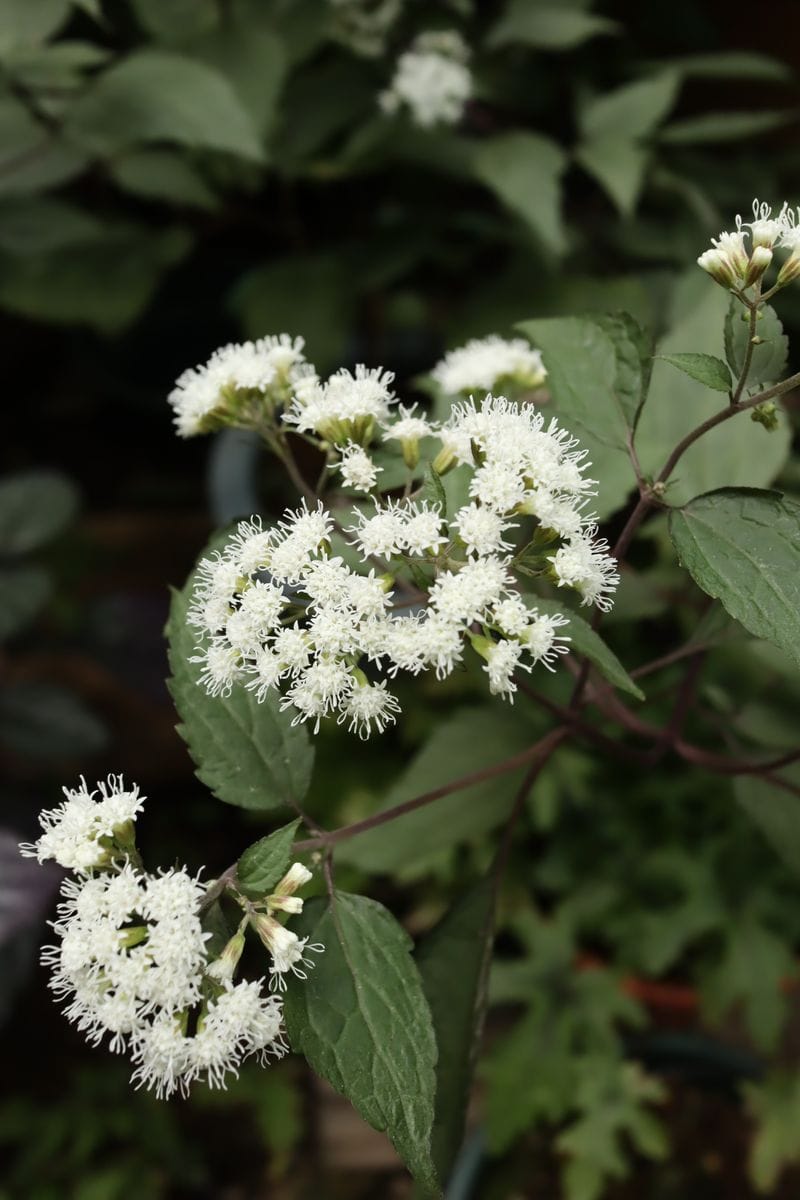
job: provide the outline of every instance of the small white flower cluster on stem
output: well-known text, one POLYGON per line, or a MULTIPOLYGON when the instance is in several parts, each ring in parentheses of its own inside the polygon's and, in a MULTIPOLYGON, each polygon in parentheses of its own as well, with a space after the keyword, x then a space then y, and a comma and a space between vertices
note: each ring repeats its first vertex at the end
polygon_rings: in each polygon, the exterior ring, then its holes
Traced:
MULTIPOLYGON (((280 1057, 287 1049, 282 1033, 281 999, 262 989, 263 980, 233 982, 244 941, 242 926, 217 958, 210 957, 200 914, 207 886, 180 867, 150 875, 139 867, 133 835, 126 835, 129 858, 97 854, 117 811, 132 823, 142 806, 137 787, 126 790, 121 777, 112 777, 99 787, 99 801, 82 785, 57 809, 42 814, 43 835, 35 845, 21 847, 23 854, 35 854, 40 862, 50 858, 77 873, 63 882, 57 919, 51 924, 58 941, 43 948, 42 962, 53 970, 49 986, 65 1007, 65 1015, 96 1046, 107 1036, 112 1052, 129 1052, 134 1068, 132 1079, 166 1098, 177 1090, 185 1095, 196 1079, 218 1087, 251 1055, 280 1057)), ((269 915, 274 928, 271 941, 261 937, 271 954, 271 987, 284 988, 286 971, 305 977, 302 967, 309 965, 307 944, 269 915)), ((267 914, 279 910, 293 914, 302 910, 302 901, 293 894, 311 877, 307 869, 296 863, 263 904, 267 914)))
POLYGON ((737 214, 735 232, 723 232, 716 238, 712 238, 712 248, 699 255, 698 264, 723 286, 739 293, 755 284, 759 284, 772 261, 775 248, 789 250, 788 257, 781 266, 774 287, 775 291, 791 282, 800 275, 800 210, 791 210, 786 202, 774 217, 770 206, 755 199, 752 206, 753 220, 745 223, 737 214), (749 235, 750 241, 749 248, 746 240, 749 235))
POLYGON ((522 390, 531 391, 543 385, 547 374, 542 361, 541 353, 522 338, 505 339, 496 335, 491 335, 481 339, 472 339, 464 346, 449 352, 430 374, 445 394, 455 396, 461 393, 487 393, 497 390, 506 391, 511 384, 522 390))
POLYGON ((390 86, 379 95, 379 104, 385 113, 392 115, 404 106, 408 108, 414 122, 425 129, 438 125, 453 125, 459 121, 473 89, 471 73, 468 66, 469 49, 456 31, 429 31, 418 36, 407 51, 399 57, 390 86))

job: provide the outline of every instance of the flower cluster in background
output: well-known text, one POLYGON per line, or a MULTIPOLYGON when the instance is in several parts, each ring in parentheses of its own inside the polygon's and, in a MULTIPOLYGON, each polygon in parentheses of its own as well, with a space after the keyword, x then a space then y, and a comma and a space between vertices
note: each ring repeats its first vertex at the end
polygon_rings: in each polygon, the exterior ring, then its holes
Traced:
POLYGON ((53 969, 49 987, 65 1005, 65 1014, 95 1046, 107 1036, 112 1051, 129 1053, 134 1066, 132 1079, 166 1098, 177 1090, 185 1094, 196 1079, 218 1087, 252 1054, 262 1061, 284 1054, 281 999, 263 988, 264 980, 233 982, 244 944, 244 926, 252 924, 270 954, 271 990, 284 990, 286 971, 303 976, 310 947, 275 918, 274 912, 300 913, 303 901, 294 894, 311 876, 301 864, 295 864, 261 905, 241 899, 247 916, 218 955, 210 954, 201 916, 208 886, 181 867, 149 874, 140 867, 132 826, 143 804, 137 786, 126 788, 121 777, 111 777, 98 788, 99 798, 81 781, 80 788, 65 791, 65 802, 39 817, 44 832, 37 843, 21 846, 22 854, 53 860, 76 873, 63 882, 57 918, 52 924, 57 941, 43 950, 42 961, 53 969))
MULTIPOLYGON (((317 730, 323 717, 333 716, 363 737, 394 722, 400 705, 386 684, 401 671, 414 675, 430 670, 442 679, 461 664, 470 646, 483 660, 491 692, 511 699, 517 689, 516 674, 542 662, 548 668, 568 647, 567 618, 538 611, 535 597, 523 597, 518 572, 576 592, 584 604, 607 609, 618 580, 615 563, 586 508, 595 490, 576 440, 531 404, 493 395, 453 403, 447 420, 436 422, 398 404, 391 388, 394 376, 381 368, 342 370, 322 381, 306 363, 287 404, 275 420, 279 438, 287 427, 315 442, 345 485, 366 498, 349 514, 316 499, 266 529, 258 517, 241 524, 222 550, 200 562, 187 619, 198 633, 199 682, 213 695, 228 695, 233 687, 247 687, 261 702, 275 688, 298 721, 310 720, 317 730), (399 496, 379 492, 383 467, 372 457, 379 442, 384 454, 403 456, 407 485, 399 496), (420 480, 423 465, 434 480, 461 469, 459 500, 446 512, 444 495, 429 496, 420 480), (349 542, 348 562, 331 548, 335 537, 349 542), (420 443, 426 442, 427 464, 420 462, 420 443)), ((524 394, 541 385, 546 375, 539 353, 523 341, 489 337, 452 352, 431 373, 437 386, 454 394, 491 388, 498 380, 524 394)))
POLYGON ((390 86, 379 95, 379 103, 384 112, 391 115, 406 107, 414 123, 426 129, 438 125, 454 125, 460 120, 473 89, 472 76, 468 66, 470 52, 462 37, 454 30, 441 31, 427 31, 416 38, 409 49, 399 56, 390 86))
POLYGON ((795 211, 785 203, 776 216, 772 215, 771 207, 755 199, 752 206, 753 220, 745 223, 737 214, 735 232, 721 232, 718 238, 712 238, 713 247, 699 256, 698 264, 723 286, 736 292, 740 292, 760 283, 771 264, 775 249, 789 250, 788 256, 780 267, 773 291, 791 282, 800 275, 800 208, 795 211), (749 249, 746 240, 749 234, 751 244, 749 249))

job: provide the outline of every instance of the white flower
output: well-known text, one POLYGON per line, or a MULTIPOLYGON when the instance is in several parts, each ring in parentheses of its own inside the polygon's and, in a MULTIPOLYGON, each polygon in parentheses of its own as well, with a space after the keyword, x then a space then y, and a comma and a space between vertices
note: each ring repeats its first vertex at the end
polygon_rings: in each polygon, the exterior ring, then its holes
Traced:
POLYGON ((89 791, 83 776, 77 789, 62 788, 66 799, 57 808, 40 812, 39 823, 44 832, 36 843, 20 845, 20 853, 26 857, 36 857, 40 863, 52 858, 64 868, 85 872, 109 862, 114 853, 121 854, 125 851, 114 843, 115 833, 122 834, 129 823, 135 820, 142 808, 145 797, 140 796, 138 785, 125 788, 122 776, 111 776, 104 782, 98 782, 96 790, 89 791))
POLYGON ((456 514, 453 522, 468 553, 483 556, 506 552, 512 550, 512 544, 503 539, 503 534, 517 526, 505 520, 496 512, 489 508, 474 503, 461 508, 456 514))
POLYGON ((494 556, 487 556, 480 559, 469 559, 458 572, 445 571, 437 578, 430 591, 430 606, 450 623, 466 626, 484 618, 493 603, 513 584, 513 580, 504 561, 494 556))
POLYGON ((225 638, 217 637, 212 639, 205 649, 198 648, 201 652, 189 658, 189 662, 203 666, 198 681, 204 686, 209 695, 226 697, 230 695, 234 683, 243 678, 238 651, 225 638))
POLYGON ((294 400, 290 410, 284 413, 282 419, 300 432, 314 433, 335 444, 351 441, 366 445, 371 439, 375 424, 382 424, 388 420, 394 396, 390 389, 395 375, 380 368, 370 369, 359 363, 353 373, 345 369, 339 370, 323 384, 315 376, 304 379, 295 388, 294 400))
MULTIPOLYGON (((239 411, 239 405, 254 393, 264 396, 270 391, 286 387, 295 369, 303 362, 303 339, 283 334, 240 344, 229 344, 215 351, 207 363, 183 372, 167 398, 175 413, 175 423, 180 436, 187 437, 209 431, 229 418, 236 424, 239 416, 248 415, 239 411)), ((274 395, 276 402, 282 398, 274 395)))
POLYGON ((616 590, 619 580, 615 559, 609 555, 606 540, 594 540, 595 528, 591 527, 583 537, 570 540, 553 555, 548 556, 559 585, 575 588, 581 595, 583 605, 594 604, 602 611, 608 611, 611 607, 610 595, 616 590))
POLYGON ((270 970, 272 987, 284 992, 287 986, 284 976, 289 972, 302 979, 307 977, 304 968, 311 969, 315 963, 305 955, 311 952, 320 953, 325 948, 318 944, 308 944, 308 938, 300 938, 269 915, 257 914, 253 917, 252 922, 262 941, 269 951, 273 960, 270 970))
POLYGON ((405 104, 410 111, 414 122, 425 129, 440 124, 456 124, 460 119, 465 105, 472 93, 472 77, 466 62, 469 56, 469 50, 459 35, 453 31, 420 35, 408 50, 398 59, 391 84, 379 97, 379 103, 384 112, 394 114, 405 104))
POLYGON ((463 346, 447 353, 444 358, 431 372, 432 378, 447 395, 473 392, 492 392, 497 387, 513 383, 527 389, 537 388, 543 383, 547 375, 540 352, 534 349, 523 338, 505 339, 495 334, 482 339, 472 339, 463 346))
POLYGON ((340 461, 337 465, 345 485, 358 491, 369 492, 374 488, 377 482, 377 475, 384 469, 377 466, 362 447, 350 442, 339 452, 341 456, 340 461))
POLYGON ((387 726, 396 722, 395 714, 400 711, 400 706, 396 698, 386 690, 385 681, 375 685, 357 683, 346 700, 338 719, 338 723, 348 720, 350 732, 358 732, 359 737, 365 739, 371 735, 373 723, 378 733, 382 733, 387 726))
POLYGON ((513 679, 513 675, 518 666, 522 665, 524 669, 530 670, 529 666, 519 663, 524 649, 521 643, 512 639, 495 642, 486 652, 486 662, 485 669, 489 676, 490 692, 494 694, 500 694, 513 700, 513 693, 517 691, 517 686, 513 679))
POLYGON ((409 554, 418 555, 429 553, 436 554, 449 540, 447 535, 440 532, 443 521, 438 505, 430 506, 426 503, 407 502, 403 507, 404 527, 402 537, 402 545, 409 554))
POLYGON ((547 615, 543 614, 533 614, 533 618, 528 626, 519 635, 521 643, 523 642, 535 663, 542 662, 547 669, 553 670, 552 663, 556 660, 558 655, 568 653, 570 637, 556 632, 560 628, 569 625, 569 619, 560 614, 547 615))
POLYGON ((413 442, 430 435, 433 431, 433 427, 425 418, 414 415, 415 405, 408 409, 399 404, 398 409, 400 416, 392 421, 383 434, 383 441, 396 440, 403 442, 413 442))
POLYGON ((433 612, 420 625, 416 650, 421 666, 434 668, 438 679, 442 679, 450 674, 463 657, 464 645, 461 626, 441 613, 433 612))
POLYGON ((354 514, 360 524, 348 527, 347 532, 352 533, 356 544, 365 558, 376 556, 387 558, 399 554, 404 544, 405 521, 399 505, 389 499, 383 508, 377 509, 374 516, 368 517, 354 509, 354 514))

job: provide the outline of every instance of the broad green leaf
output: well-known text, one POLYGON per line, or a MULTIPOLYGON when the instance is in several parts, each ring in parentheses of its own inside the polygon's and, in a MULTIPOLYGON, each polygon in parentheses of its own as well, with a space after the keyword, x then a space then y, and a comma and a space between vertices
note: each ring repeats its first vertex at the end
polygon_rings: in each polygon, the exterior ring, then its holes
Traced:
POLYGON ((136 18, 142 29, 155 38, 170 43, 180 42, 193 34, 210 30, 215 30, 220 23, 221 13, 215 0, 170 0, 166 3, 162 0, 130 0, 136 18))
MULTIPOLYGON (((670 481, 666 499, 673 504, 680 504, 701 493, 725 486, 766 487, 772 482, 786 459, 790 442, 789 423, 782 421, 776 431, 768 433, 743 414, 716 427, 692 445, 680 461, 670 481)), ((725 399, 663 361, 655 360, 648 398, 637 427, 636 444, 643 473, 653 476, 660 471, 669 453, 685 435, 726 404, 725 399)), ((703 277, 704 273, 694 268, 679 281, 674 291, 669 331, 655 351, 661 357, 688 351, 718 355, 722 348, 722 332, 729 300, 725 291, 703 277)))
POLYGON ((546 248, 558 255, 565 249, 565 241, 561 213, 560 179, 567 162, 565 154, 556 143, 537 134, 526 132, 508 132, 479 142, 473 161, 474 173, 504 204, 523 219, 546 248))
POLYGON ((0 57, 5 57, 10 51, 21 46, 34 46, 40 44, 57 31, 67 18, 70 6, 69 0, 0 0, 0 57))
POLYGON ((752 79, 781 82, 789 82, 792 78, 792 71, 788 64, 776 58, 755 52, 734 50, 689 55, 644 63, 643 68, 648 71, 665 70, 679 72, 683 77, 752 79))
MULTIPOLYGON (((734 780, 734 793, 738 804, 747 814, 773 849, 796 874, 800 875, 800 796, 755 775, 741 775, 734 780)), ((796 768, 779 774, 796 786, 800 785, 800 771, 796 768)))
POLYGON ((43 196, 39 197, 10 197, 0 200, 0 249, 10 254, 23 257, 30 254, 44 253, 103 237, 104 231, 101 222, 82 209, 56 197, 43 196))
POLYGON ((212 935, 206 943, 205 950, 209 960, 218 957, 224 949, 233 932, 230 927, 218 899, 216 900, 204 911, 202 918, 203 931, 212 935))
POLYGON ((600 16, 555 3, 545 4, 534 4, 529 0, 510 0, 501 18, 489 33, 487 43, 491 48, 522 43, 546 50, 566 50, 571 49, 598 35, 615 33, 620 29, 616 22, 600 16))
POLYGON ((76 488, 67 477, 55 471, 33 470, 10 476, 0 483, 0 556, 13 556, 26 554, 48 543, 72 522, 77 512, 79 499, 76 488))
POLYGON ((776 644, 800 667, 800 503, 776 492, 728 488, 701 496, 670 514, 670 533, 680 560, 702 591, 720 600, 727 612, 753 634, 776 644))
POLYGON ((254 843, 244 852, 238 861, 236 875, 238 887, 244 894, 252 898, 260 898, 267 895, 284 874, 289 864, 296 832, 300 822, 299 818, 254 843))
POLYGON ((300 801, 308 790, 313 764, 313 752, 303 725, 292 727, 290 716, 280 710, 278 699, 269 697, 259 705, 252 692, 236 686, 228 697, 210 697, 198 682, 199 666, 188 661, 195 654, 196 636, 186 619, 193 581, 191 575, 183 591, 174 591, 167 630, 171 675, 169 686, 181 723, 177 728, 187 745, 199 778, 219 799, 236 806, 264 811, 300 801))
POLYGON ((29 111, 21 102, 10 95, 0 97, 0 167, 4 173, 13 172, 17 164, 25 161, 47 144, 50 138, 46 127, 34 118, 29 111))
POLYGON ((227 79, 252 121, 262 139, 271 132, 277 116, 278 103, 286 78, 289 65, 284 43, 266 21, 275 16, 265 9, 260 20, 250 17, 228 22, 204 36, 193 38, 183 46, 186 52, 217 70, 227 79))
POLYGON ((88 42, 76 41, 66 41, 33 47, 15 49, 6 59, 6 69, 15 82, 25 88, 36 90, 72 90, 84 86, 86 69, 98 66, 107 61, 110 53, 103 48, 88 42))
MULTIPOLYGON (((352 837, 337 847, 337 860, 352 863, 373 874, 400 871, 417 874, 428 870, 432 858, 457 844, 482 837, 506 819, 523 773, 521 768, 453 793, 374 829, 352 837)), ((488 707, 458 710, 441 723, 388 792, 380 811, 505 760, 531 745, 535 738, 526 719, 505 709, 488 707)))
POLYGON ((562 630, 563 635, 570 638, 570 650, 587 657, 604 677, 616 687, 640 700, 645 700, 644 694, 627 673, 617 657, 585 620, 556 599, 547 599, 529 594, 525 597, 529 603, 543 613, 549 615, 560 613, 569 618, 569 625, 562 630))
POLYGON ((614 390, 617 402, 622 411, 627 426, 632 429, 636 426, 642 408, 646 400, 652 368, 652 341, 648 332, 627 312, 618 311, 594 315, 593 319, 612 341, 616 359, 616 372, 614 390))
POLYGON ((142 143, 164 141, 224 151, 257 161, 261 160, 262 152, 256 128, 228 81, 217 71, 205 64, 180 55, 152 49, 144 49, 135 52, 101 74, 71 109, 67 121, 67 131, 78 143, 99 154, 108 154, 142 143))
MULTIPOLYGON (((761 315, 756 326, 756 336, 762 340, 754 348, 748 371, 744 395, 752 394, 768 385, 779 381, 785 372, 788 356, 788 339, 783 332, 783 326, 771 305, 765 305, 760 311, 761 315)), ((749 325, 748 314, 735 298, 731 298, 725 324, 725 350, 727 360, 735 379, 738 379, 743 369, 749 337, 749 325)))
POLYGON ((0 643, 15 635, 33 620, 46 602, 51 592, 51 579, 46 570, 37 566, 1 566, 0 571, 0 643))
POLYGON ((423 1188, 439 1193, 431 1152, 431 1138, 434 1116, 436 1045, 431 1015, 418 971, 411 954, 412 940, 384 907, 367 898, 337 891, 332 899, 310 901, 295 929, 324 946, 306 980, 290 979, 285 1004, 286 1025, 293 1049, 305 1055, 311 1067, 349 1100, 364 1119, 375 1128, 386 1132, 406 1165, 423 1188))
POLYGON ((218 206, 218 199, 201 175, 179 152, 153 149, 128 153, 112 161, 109 165, 109 172, 114 181, 120 188, 149 200, 161 200, 179 205, 209 210, 218 206))
POLYGON ((580 125, 584 140, 588 142, 610 137, 633 140, 650 135, 671 109, 676 97, 680 81, 678 75, 671 71, 666 71, 661 74, 645 80, 628 84, 611 92, 597 96, 585 105, 580 115, 580 125))
POLYGON ((20 147, 16 152, 8 153, 9 145, 3 133, 8 125, 3 113, 4 103, 0 103, 0 196, 29 196, 67 183, 82 173, 89 161, 89 156, 83 151, 53 136, 43 136, 40 130, 32 130, 32 135, 26 146, 20 147))
POLYGON ((800 1159, 800 1074, 783 1066, 779 1066, 768 1074, 764 1082, 743 1084, 742 1090, 749 1113, 756 1123, 755 1133, 751 1143, 748 1171, 751 1180, 758 1191, 767 1195, 772 1194, 783 1170, 800 1159))
POLYGON ((575 152, 576 159, 601 185, 623 216, 630 216, 634 211, 641 192, 650 155, 648 150, 631 139, 611 134, 603 134, 579 145, 575 152))
POLYGON ((732 382, 729 369, 722 360, 712 355, 686 353, 682 354, 660 355, 658 357, 676 367, 692 378, 712 389, 726 393, 732 390, 732 382))
POLYGON ((447 1180, 463 1139, 467 1108, 486 1006, 486 989, 493 942, 494 884, 490 878, 485 878, 463 895, 419 945, 416 956, 424 990, 431 1010, 438 1049, 436 1097, 432 1141, 432 1156, 439 1178, 447 1180))
POLYGON ((733 112, 724 111, 703 114, 672 123, 664 127, 659 134, 659 139, 663 144, 688 145, 733 141, 747 139, 797 121, 800 114, 795 112, 775 111, 733 112))

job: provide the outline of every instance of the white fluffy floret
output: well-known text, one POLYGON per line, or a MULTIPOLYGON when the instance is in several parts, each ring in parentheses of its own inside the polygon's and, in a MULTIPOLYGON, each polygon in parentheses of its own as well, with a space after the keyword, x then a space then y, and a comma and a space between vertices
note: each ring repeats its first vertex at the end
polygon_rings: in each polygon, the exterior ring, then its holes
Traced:
POLYGON ((376 486, 378 473, 384 469, 377 466, 372 459, 362 447, 351 442, 340 451, 340 460, 337 465, 344 485, 361 492, 369 492, 376 486))
POLYGON ((576 589, 582 597, 583 605, 595 605, 602 611, 609 611, 612 605, 611 596, 620 582, 616 566, 616 560, 609 555, 607 541, 592 538, 596 530, 593 526, 585 536, 570 540, 549 558, 558 584, 576 589))
POLYGON ((447 395, 475 392, 492 392, 497 387, 506 387, 510 382, 528 390, 541 386, 547 375, 540 352, 522 338, 504 339, 496 334, 480 339, 472 339, 463 346, 447 353, 431 372, 432 378, 447 395))
POLYGON ((142 808, 145 797, 140 795, 138 785, 125 787, 122 776, 111 776, 104 782, 98 782, 96 790, 89 791, 83 777, 76 789, 62 788, 66 799, 57 808, 42 811, 39 820, 43 833, 35 843, 24 843, 19 848, 24 857, 36 857, 40 863, 52 858, 64 868, 85 872, 108 862, 114 853, 124 853, 122 849, 115 845, 115 831, 123 832, 127 824, 135 820, 142 808))
MULTIPOLYGON (((175 423, 180 436, 187 437, 209 431, 226 415, 236 424, 236 401, 243 398, 241 393, 255 393, 263 396, 272 390, 285 389, 304 360, 303 351, 304 339, 282 334, 240 344, 228 344, 215 351, 207 363, 188 369, 181 374, 168 398, 175 415, 175 423)), ((278 402, 285 397, 277 393, 273 398, 278 402)))
POLYGON ((380 368, 370 369, 360 363, 353 372, 343 368, 333 375, 324 383, 315 376, 309 376, 296 383, 292 406, 282 417, 284 422, 295 427, 298 432, 314 433, 334 444, 354 441, 366 445, 370 441, 376 424, 382 424, 388 421, 394 396, 390 388, 395 375, 380 368))
POLYGON ((460 120, 465 105, 472 93, 472 77, 468 66, 469 50, 460 35, 454 31, 422 34, 398 60, 390 86, 379 95, 379 103, 385 113, 394 114, 403 107, 407 107, 415 123, 425 129, 440 124, 453 125, 460 120))

